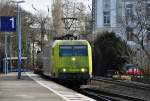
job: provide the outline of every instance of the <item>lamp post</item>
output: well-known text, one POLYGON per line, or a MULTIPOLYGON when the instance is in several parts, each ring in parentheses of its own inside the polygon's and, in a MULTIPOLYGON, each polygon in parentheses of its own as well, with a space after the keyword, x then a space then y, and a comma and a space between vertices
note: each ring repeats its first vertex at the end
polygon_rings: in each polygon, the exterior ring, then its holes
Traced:
POLYGON ((18 1, 16 2, 17 4, 17 26, 18 40, 18 79, 20 79, 21 75, 21 22, 20 9, 19 5, 20 3, 24 3, 26 1, 18 1))
POLYGON ((19 5, 20 3, 24 3, 26 1, 20 0, 22 1, 9 1, 17 4, 17 26, 18 40, 18 79, 20 79, 21 75, 21 22, 20 9, 19 5))

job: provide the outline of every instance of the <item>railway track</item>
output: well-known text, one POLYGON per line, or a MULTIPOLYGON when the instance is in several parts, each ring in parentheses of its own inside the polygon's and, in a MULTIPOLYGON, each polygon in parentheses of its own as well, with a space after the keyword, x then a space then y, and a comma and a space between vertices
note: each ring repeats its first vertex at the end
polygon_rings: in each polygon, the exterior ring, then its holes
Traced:
MULTIPOLYGON (((146 101, 148 100, 138 98, 136 97, 125 95, 112 92, 104 91, 99 89, 93 88, 87 87, 89 86, 81 87, 80 89, 74 88, 69 87, 59 82, 55 82, 60 84, 62 84, 60 85, 66 86, 66 87, 71 89, 84 95, 94 99, 98 101, 146 101)), ((97 79, 92 79, 94 80, 102 82, 104 82, 116 84, 123 86, 127 86, 126 84, 120 83, 122 81, 115 81, 108 79, 100 78, 102 79, 95 78, 97 79)), ((49 77, 43 76, 45 77, 41 76, 46 79, 51 80, 49 77)), ((141 87, 140 89, 147 89, 142 87, 141 87)), ((130 87, 132 87, 131 84, 130 87)))
POLYGON ((137 89, 146 90, 150 90, 150 85, 146 84, 138 83, 133 82, 129 82, 118 80, 109 79, 101 77, 95 77, 91 79, 94 81, 100 81, 101 82, 114 84, 122 86, 129 87, 137 89))
POLYGON ((79 91, 83 94, 89 96, 92 98, 93 98, 99 101, 148 101, 146 100, 145 100, 138 98, 124 95, 112 93, 99 90, 86 88, 87 89, 82 89, 82 91, 79 91))

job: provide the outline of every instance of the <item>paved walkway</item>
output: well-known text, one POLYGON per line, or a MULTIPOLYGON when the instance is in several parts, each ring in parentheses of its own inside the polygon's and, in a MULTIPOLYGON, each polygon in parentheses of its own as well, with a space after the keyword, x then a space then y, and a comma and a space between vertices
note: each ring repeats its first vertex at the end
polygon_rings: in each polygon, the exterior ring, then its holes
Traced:
POLYGON ((6 75, 8 76, 0 74, 0 101, 65 101, 62 98, 55 94, 51 91, 37 83, 24 74, 25 75, 21 74, 23 75, 19 81, 17 78, 17 74, 15 73, 9 73, 11 74, 6 75))

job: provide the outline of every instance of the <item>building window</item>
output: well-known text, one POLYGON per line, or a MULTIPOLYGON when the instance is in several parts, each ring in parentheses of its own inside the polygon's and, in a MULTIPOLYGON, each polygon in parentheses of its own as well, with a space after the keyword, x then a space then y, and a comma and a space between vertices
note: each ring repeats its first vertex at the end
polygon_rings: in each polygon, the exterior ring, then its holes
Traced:
POLYGON ((126 7, 126 16, 128 17, 132 17, 133 13, 133 4, 127 4, 126 7))
POLYGON ((104 12, 104 25, 110 25, 110 12, 104 12))

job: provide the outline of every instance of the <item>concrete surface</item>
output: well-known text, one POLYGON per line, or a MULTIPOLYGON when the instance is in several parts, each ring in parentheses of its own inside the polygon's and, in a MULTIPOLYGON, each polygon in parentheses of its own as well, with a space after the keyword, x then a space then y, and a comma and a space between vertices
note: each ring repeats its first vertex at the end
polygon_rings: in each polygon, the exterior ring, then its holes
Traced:
POLYGON ((0 101, 65 101, 62 98, 55 94, 51 91, 37 83, 31 79, 27 76, 26 75, 22 76, 20 80, 17 79, 17 74, 15 73, 11 73, 7 75, 1 74, 0 75, 0 101))

